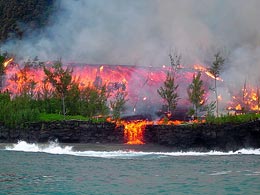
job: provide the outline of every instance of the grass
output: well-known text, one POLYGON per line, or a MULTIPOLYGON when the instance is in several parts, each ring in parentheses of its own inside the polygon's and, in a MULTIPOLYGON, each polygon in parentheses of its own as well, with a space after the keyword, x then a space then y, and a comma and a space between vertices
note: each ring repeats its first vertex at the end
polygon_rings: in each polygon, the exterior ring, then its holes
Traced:
POLYGON ((103 118, 93 117, 92 118, 86 117, 79 115, 72 116, 68 115, 65 115, 65 118, 63 115, 59 114, 52 114, 40 113, 39 120, 39 121, 43 121, 48 122, 55 121, 72 120, 90 121, 95 122, 103 122, 107 119, 103 118))
POLYGON ((206 123, 213 124, 217 124, 234 123, 243 123, 255 120, 260 119, 260 114, 250 113, 246 114, 234 115, 223 115, 219 117, 213 117, 215 116, 207 117, 206 119, 206 123))

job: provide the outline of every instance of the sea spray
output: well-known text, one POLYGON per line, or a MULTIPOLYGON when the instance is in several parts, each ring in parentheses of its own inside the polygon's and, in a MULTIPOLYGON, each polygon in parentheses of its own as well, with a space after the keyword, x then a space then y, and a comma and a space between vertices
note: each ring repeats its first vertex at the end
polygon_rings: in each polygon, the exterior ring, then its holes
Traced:
POLYGON ((260 155, 260 149, 243 149, 235 151, 223 152, 218 151, 200 152, 193 151, 183 152, 182 151, 176 152, 153 152, 149 151, 149 152, 144 151, 130 150, 122 149, 124 150, 103 151, 89 150, 79 151, 75 151, 72 146, 63 146, 56 142, 51 142, 47 144, 28 143, 24 141, 19 141, 18 143, 11 146, 5 146, 5 150, 13 151, 32 152, 42 152, 52 154, 57 154, 70 155, 86 157, 114 158, 121 159, 149 159, 153 158, 155 159, 164 157, 177 156, 175 157, 182 156, 216 156, 239 155, 260 155))

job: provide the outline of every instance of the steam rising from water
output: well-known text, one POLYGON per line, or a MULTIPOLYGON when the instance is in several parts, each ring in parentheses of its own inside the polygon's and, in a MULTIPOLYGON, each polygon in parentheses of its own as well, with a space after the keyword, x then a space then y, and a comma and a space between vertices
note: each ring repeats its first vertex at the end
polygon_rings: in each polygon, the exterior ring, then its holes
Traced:
MULTIPOLYGON (((52 25, 40 32, 36 32, 22 40, 10 40, 3 46, 3 50, 7 50, 25 58, 38 56, 41 61, 61 58, 65 61, 92 63, 97 64, 101 63, 110 64, 130 64, 158 66, 164 64, 169 64, 168 53, 175 50, 182 54, 182 61, 185 67, 196 63, 202 63, 208 65, 212 62, 213 55, 219 50, 223 52, 226 59, 225 69, 222 75, 223 79, 234 89, 240 90, 246 80, 254 86, 260 85, 260 76, 259 72, 260 62, 260 27, 259 23, 260 13, 258 9, 260 5, 260 0, 245 1, 241 0, 187 0, 183 1, 179 0, 109 0, 77 0, 65 1, 57 0, 58 13, 51 17, 52 25)), ((224 88, 223 92, 228 93, 224 88)))

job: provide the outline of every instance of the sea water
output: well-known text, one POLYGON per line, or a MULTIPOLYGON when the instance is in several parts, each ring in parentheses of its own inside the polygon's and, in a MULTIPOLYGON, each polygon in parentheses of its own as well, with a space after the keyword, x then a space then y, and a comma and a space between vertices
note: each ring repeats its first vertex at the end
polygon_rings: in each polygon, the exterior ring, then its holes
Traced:
POLYGON ((30 144, 22 141, 16 144, 0 144, 0 194, 23 194, 27 195, 34 194, 114 194, 219 194, 260 194, 260 149, 253 150, 247 149, 227 153, 212 151, 207 153, 187 152, 173 152, 168 148, 147 145, 139 146, 90 144, 86 144, 64 145, 56 143, 42 144, 30 144))

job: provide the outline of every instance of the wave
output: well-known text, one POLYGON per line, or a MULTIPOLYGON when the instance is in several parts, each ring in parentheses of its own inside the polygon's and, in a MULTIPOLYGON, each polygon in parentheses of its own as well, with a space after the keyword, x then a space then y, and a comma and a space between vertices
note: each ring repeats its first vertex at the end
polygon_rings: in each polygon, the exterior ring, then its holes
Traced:
POLYGON ((24 141, 20 141, 16 144, 12 144, 11 146, 5 146, 5 150, 11 151, 34 152, 40 152, 52 154, 61 154, 78 156, 93 157, 107 158, 128 159, 133 159, 142 157, 147 159, 152 158, 159 158, 173 156, 212 156, 235 155, 260 155, 260 149, 242 149, 237 151, 223 152, 218 151, 200 152, 196 152, 192 151, 186 152, 178 151, 180 152, 150 152, 126 150, 108 151, 96 151, 92 150, 80 151, 74 151, 72 146, 62 146, 57 142, 51 142, 47 144, 42 144, 28 143, 24 141))

